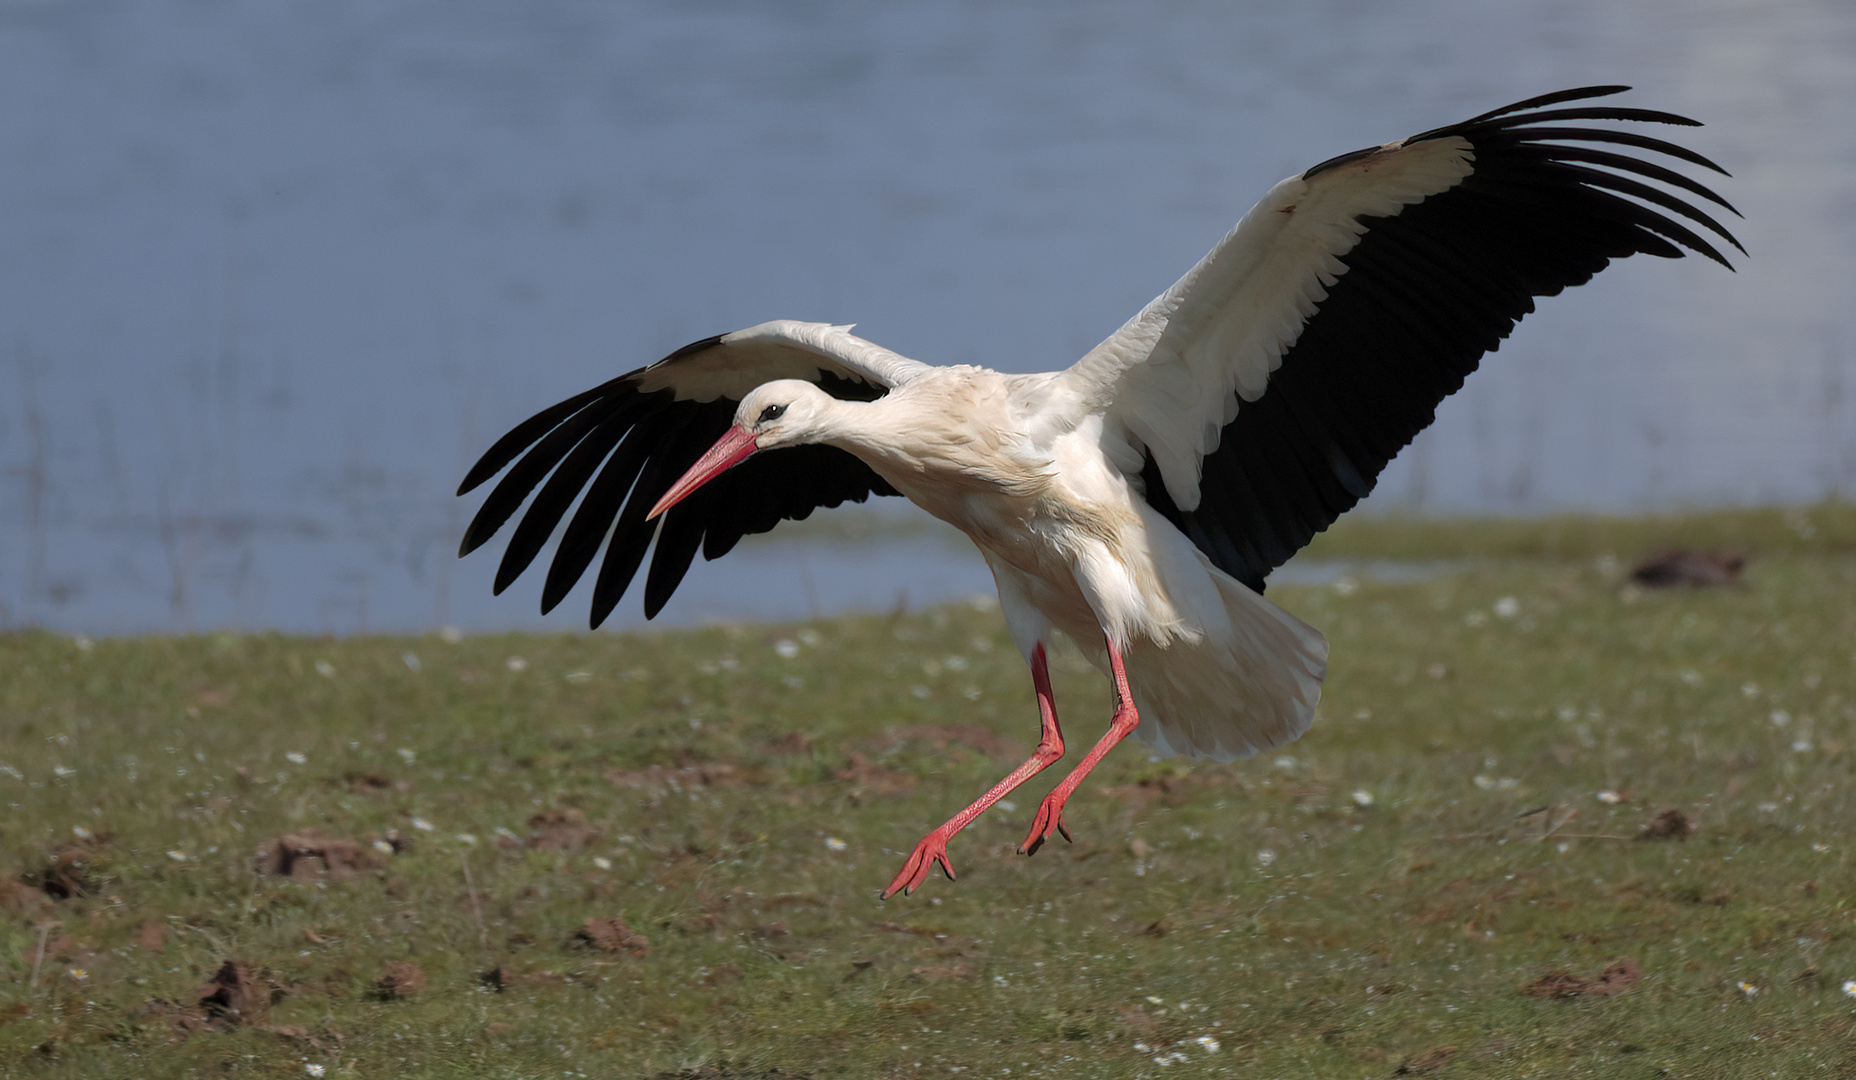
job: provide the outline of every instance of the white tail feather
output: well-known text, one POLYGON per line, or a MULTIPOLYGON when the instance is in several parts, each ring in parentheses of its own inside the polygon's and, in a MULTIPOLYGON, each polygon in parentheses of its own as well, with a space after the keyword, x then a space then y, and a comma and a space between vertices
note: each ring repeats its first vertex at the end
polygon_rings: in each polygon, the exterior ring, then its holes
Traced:
POLYGON ((1317 630, 1272 604, 1237 581, 1207 565, 1208 573, 1219 589, 1231 627, 1230 635, 1208 635, 1198 642, 1176 641, 1164 649, 1145 639, 1132 642, 1124 660, 1141 720, 1134 733, 1164 755, 1204 756, 1223 762, 1291 742, 1312 724, 1326 668, 1328 643, 1317 630))

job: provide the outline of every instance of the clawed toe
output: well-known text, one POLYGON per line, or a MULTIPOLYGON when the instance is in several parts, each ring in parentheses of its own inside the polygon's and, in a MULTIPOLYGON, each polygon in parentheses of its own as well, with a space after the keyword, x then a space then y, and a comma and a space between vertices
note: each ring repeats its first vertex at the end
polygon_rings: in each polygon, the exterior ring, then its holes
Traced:
POLYGON ((946 853, 946 838, 932 832, 919 842, 902 869, 889 885, 880 895, 880 899, 888 900, 898 892, 909 895, 924 882, 935 864, 939 864, 948 880, 956 880, 956 875, 946 853))

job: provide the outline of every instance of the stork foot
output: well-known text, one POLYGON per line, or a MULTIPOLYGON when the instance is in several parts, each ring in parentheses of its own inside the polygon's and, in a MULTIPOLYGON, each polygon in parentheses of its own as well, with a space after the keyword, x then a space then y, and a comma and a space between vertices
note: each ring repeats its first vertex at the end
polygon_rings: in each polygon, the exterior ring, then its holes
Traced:
POLYGON ((887 900, 899 891, 910 895, 927 878, 933 866, 938 862, 949 881, 955 880, 956 876, 946 853, 946 843, 953 833, 944 831, 944 827, 935 830, 923 837, 918 843, 901 870, 882 893, 880 898, 887 900))
POLYGON ((1067 795, 1054 791, 1043 800, 1026 840, 1018 846, 1017 853, 1025 855, 1035 854, 1053 832, 1061 833, 1066 842, 1074 842, 1062 817, 1067 795))

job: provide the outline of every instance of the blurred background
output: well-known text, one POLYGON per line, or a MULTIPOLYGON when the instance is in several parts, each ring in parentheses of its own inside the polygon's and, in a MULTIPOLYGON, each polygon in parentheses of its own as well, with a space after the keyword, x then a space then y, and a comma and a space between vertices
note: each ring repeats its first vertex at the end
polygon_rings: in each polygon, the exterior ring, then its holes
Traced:
MULTIPOLYGON (((1703 260, 1634 259, 1542 307, 1386 473, 1364 512, 1515 515, 1805 502, 1856 492, 1856 119, 1856 7, 1845 0, 1541 0, 1493 3, 970 2, 791 2, 0 0, 0 624, 95 634, 264 628, 331 633, 584 626, 586 585, 547 621, 536 615, 539 573, 496 600, 489 585, 501 543, 460 563, 456 541, 477 500, 451 496, 464 469, 497 435, 535 410, 695 339, 777 317, 857 323, 862 334, 914 358, 1026 371, 1066 366, 1182 273, 1275 181, 1320 160, 1554 89, 1604 81, 1637 86, 1625 103, 1680 111, 1709 125, 1672 134, 1736 174, 1716 185, 1747 217, 1733 226, 1751 253, 1732 275, 1703 260)), ((662 620, 791 617, 991 591, 980 559, 886 501, 882 518, 849 513, 845 529, 760 543, 694 569, 662 620)), ((635 595, 609 626, 641 622, 635 595)))

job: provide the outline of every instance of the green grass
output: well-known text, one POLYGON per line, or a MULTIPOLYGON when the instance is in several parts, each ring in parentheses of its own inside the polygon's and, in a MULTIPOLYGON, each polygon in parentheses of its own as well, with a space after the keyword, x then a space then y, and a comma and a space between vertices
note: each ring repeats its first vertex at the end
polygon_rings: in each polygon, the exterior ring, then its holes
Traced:
MULTIPOLYGON (((1271 590, 1333 641, 1331 676, 1316 726, 1301 742, 1236 766, 1151 760, 1134 744, 1113 754, 1069 807, 1075 844, 1012 855, 1053 772, 954 841, 958 883, 934 877, 911 899, 875 900, 915 840, 1019 761, 1036 738, 1028 675, 993 612, 956 606, 914 616, 652 634, 315 639, 263 635, 78 641, 36 632, 0 639, 0 1074, 23 1077, 326 1076, 638 1077, 1223 1076, 1856 1077, 1856 953, 1856 513, 1831 508, 1617 522, 1359 523, 1321 541, 1325 555, 1455 559, 1453 571, 1420 582, 1271 590), (1619 563, 1673 540, 1738 547, 1753 557, 1741 588, 1677 592, 1621 590, 1619 563), (262 869, 282 834, 354 839, 372 863, 346 876, 285 879, 262 869), (1623 994, 1541 999, 1520 988, 1557 968, 1587 979, 1628 958, 1643 977, 1623 994), (228 958, 249 966, 261 993, 241 1023, 199 1009, 204 985, 228 958), (585 920, 614 916, 650 941, 644 956, 575 942, 585 920), (1673 806, 1695 824, 1688 840, 1637 840, 1644 824, 1673 806), (377 983, 392 961, 416 962, 426 985, 396 997, 377 983), (83 894, 56 900, 39 888, 54 865, 83 894)), ((1075 759, 1106 722, 1106 682, 1066 650, 1054 670, 1075 759)))

